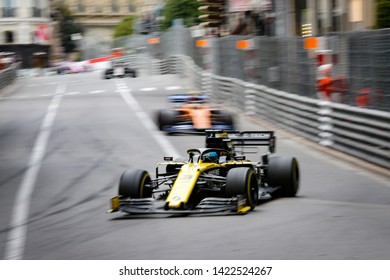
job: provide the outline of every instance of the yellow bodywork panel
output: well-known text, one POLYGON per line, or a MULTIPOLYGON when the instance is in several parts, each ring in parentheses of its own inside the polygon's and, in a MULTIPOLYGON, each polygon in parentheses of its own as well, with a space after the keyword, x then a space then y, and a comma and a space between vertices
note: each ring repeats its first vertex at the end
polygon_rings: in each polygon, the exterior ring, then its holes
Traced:
POLYGON ((199 166, 191 163, 182 167, 178 175, 166 200, 169 208, 173 208, 177 209, 183 204, 187 203, 193 190, 196 183, 200 174, 199 166))
POLYGON ((120 201, 119 197, 115 197, 111 199, 111 209, 107 212, 115 212, 119 210, 119 205, 120 201))
POLYGON ((246 213, 251 210, 251 207, 249 206, 245 206, 243 207, 239 207, 237 210, 237 212, 242 214, 245 213, 246 213))

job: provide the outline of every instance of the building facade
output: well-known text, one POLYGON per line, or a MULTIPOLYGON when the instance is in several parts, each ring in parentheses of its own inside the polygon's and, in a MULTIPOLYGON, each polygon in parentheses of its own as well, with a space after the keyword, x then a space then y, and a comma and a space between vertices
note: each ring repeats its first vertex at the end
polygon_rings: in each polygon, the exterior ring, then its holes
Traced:
POLYGON ((312 36, 322 36, 332 32, 342 32, 369 29, 375 25, 375 0, 273 0, 276 18, 275 19, 275 34, 282 36, 284 35, 289 36, 302 35, 303 27, 309 26, 309 31, 312 36))
POLYGON ((114 27, 120 23, 126 16, 136 16, 141 19, 146 16, 152 13, 155 8, 162 3, 163 0, 55 0, 55 4, 63 4, 67 6, 75 19, 83 28, 83 35, 80 43, 85 51, 84 56, 88 57, 98 55, 105 52, 110 49, 113 39, 114 27))
POLYGON ((227 0, 230 23, 231 24, 244 17, 244 14, 250 11, 250 16, 256 31, 256 35, 261 35, 280 36, 284 37, 305 35, 308 30, 312 36, 322 36, 332 32, 341 32, 368 29, 373 27, 375 23, 375 0, 227 0))
POLYGON ((77 36, 78 43, 82 49, 89 50, 89 56, 96 56, 110 48, 113 37, 114 27, 121 22, 124 17, 131 15, 141 17, 150 14, 158 5, 162 3, 162 0, 0 0, 0 51, 15 52, 23 62, 23 67, 27 68, 41 66, 47 66, 50 60, 66 59, 63 54, 60 44, 58 23, 53 20, 56 5, 61 4, 67 6, 75 19, 83 28, 83 34, 81 38, 77 36))
POLYGON ((19 59, 23 61, 23 67, 29 67, 35 64, 41 65, 46 63, 49 54, 51 27, 49 0, 0 0, 0 51, 15 52, 19 59))
MULTIPOLYGON (((23 67, 32 67, 37 64, 47 64, 50 55, 60 57, 61 49, 59 41, 58 24, 51 18, 57 4, 63 4, 68 7, 76 21, 82 25, 84 35, 76 37, 81 49, 88 53, 84 58, 94 57, 109 50, 113 39, 114 28, 125 17, 131 15, 142 19, 151 15, 156 8, 161 8, 165 0, 0 0, 0 51, 15 51, 23 61, 23 67), (46 62, 41 62, 43 57, 46 62)), ((256 35, 285 36, 322 36, 332 32, 339 32, 368 29, 375 25, 375 0, 226 0, 231 15, 249 10, 255 17, 256 35), (307 26, 309 26, 309 30, 304 30, 307 26)))

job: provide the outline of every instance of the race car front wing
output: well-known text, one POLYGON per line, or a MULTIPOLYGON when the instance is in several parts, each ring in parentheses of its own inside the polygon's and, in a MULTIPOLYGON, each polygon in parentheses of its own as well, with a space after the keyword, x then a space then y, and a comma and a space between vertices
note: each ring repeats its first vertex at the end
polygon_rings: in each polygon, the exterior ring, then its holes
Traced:
POLYGON ((239 213, 245 213, 249 211, 250 207, 246 205, 246 198, 243 196, 237 196, 232 198, 208 197, 203 199, 194 209, 166 209, 164 201, 160 201, 154 198, 123 199, 120 197, 115 197, 111 199, 111 209, 107 212, 114 212, 119 211, 131 214, 198 214, 215 213, 229 211, 239 213))
MULTIPOLYGON (((211 197, 207 197, 200 201, 194 209, 165 209, 165 200, 159 200, 155 198, 139 198, 135 199, 129 198, 123 198, 118 196, 111 199, 111 209, 106 212, 110 213, 119 211, 130 214, 180 214, 178 215, 187 214, 202 214, 224 212, 228 211, 239 214, 243 214, 248 212, 252 209, 247 204, 245 195, 238 195, 231 198, 211 197)), ((258 200, 267 200, 271 198, 270 194, 278 188, 264 187, 260 187, 258 200)))

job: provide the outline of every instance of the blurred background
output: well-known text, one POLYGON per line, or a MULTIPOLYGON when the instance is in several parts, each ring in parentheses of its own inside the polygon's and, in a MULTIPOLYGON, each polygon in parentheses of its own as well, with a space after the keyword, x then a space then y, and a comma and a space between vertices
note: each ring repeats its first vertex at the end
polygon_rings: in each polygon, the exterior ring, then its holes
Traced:
POLYGON ((4 259, 304 259, 390 259, 390 190, 389 185, 390 171, 390 0, 82 0, 1 0, 0 5, 0 212, 0 253, 4 259), (297 197, 266 202, 246 216, 183 217, 168 219, 106 215, 110 198, 116 195, 119 177, 126 167, 155 171, 155 163, 165 156, 185 155, 187 149, 204 146, 204 135, 166 135, 154 124, 156 111, 168 106, 169 95, 192 91, 210 95, 210 103, 235 114, 237 130, 276 130, 277 153, 298 157, 301 173, 301 186, 297 197), (104 73, 116 65, 135 69, 136 76, 107 79, 104 73))
POLYGON ((75 61, 81 62, 72 69, 80 71, 88 60, 110 55, 115 48, 123 48, 124 55, 145 50, 151 58, 164 59, 173 54, 183 54, 190 57, 202 68, 217 75, 235 78, 296 94, 381 110, 389 110, 389 92, 390 84, 389 55, 389 1, 363 0, 285 0, 281 1, 261 0, 129 0, 90 1, 86 0, 48 1, 44 0, 24 1, 3 0, 0 4, 0 47, 2 68, 7 67, 7 56, 19 62, 19 69, 62 67, 64 62, 75 61), (314 45, 305 44, 306 39, 315 37, 316 41, 314 45), (149 44, 149 38, 159 37, 158 44, 149 44), (201 38, 210 40, 200 47, 201 38))

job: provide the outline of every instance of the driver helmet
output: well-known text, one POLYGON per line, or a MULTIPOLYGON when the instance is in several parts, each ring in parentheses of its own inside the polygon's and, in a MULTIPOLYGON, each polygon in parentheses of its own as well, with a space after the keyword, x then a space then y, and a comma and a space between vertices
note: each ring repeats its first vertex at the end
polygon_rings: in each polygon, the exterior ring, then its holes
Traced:
POLYGON ((209 152, 204 154, 204 160, 202 161, 209 162, 218 163, 218 156, 217 152, 216 152, 212 151, 214 152, 209 152))

